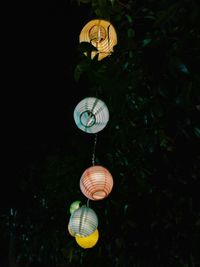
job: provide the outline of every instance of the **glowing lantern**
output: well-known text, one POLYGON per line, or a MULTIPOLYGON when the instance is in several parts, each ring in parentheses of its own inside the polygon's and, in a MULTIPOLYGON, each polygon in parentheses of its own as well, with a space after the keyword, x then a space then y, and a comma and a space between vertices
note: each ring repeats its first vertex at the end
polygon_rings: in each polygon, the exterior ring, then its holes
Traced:
POLYGON ((75 237, 75 233, 71 230, 69 223, 68 226, 68 231, 71 236, 75 237))
POLYGON ((83 248, 88 249, 86 248, 91 248, 96 245, 97 242, 99 238, 99 233, 97 228, 92 234, 86 237, 83 237, 75 236, 75 239, 79 246, 81 246, 83 248))
POLYGON ((112 189, 113 185, 113 180, 112 176, 109 171, 105 168, 101 166, 95 165, 85 170, 81 177, 80 182, 80 188, 83 194, 88 198, 92 200, 99 200, 103 199, 108 196, 112 189))
POLYGON ((75 210, 79 208, 80 206, 81 201, 77 201, 79 200, 75 201, 70 205, 70 214, 72 214, 75 210))
POLYGON ((102 130, 107 124, 109 120, 109 112, 107 107, 105 103, 101 100, 97 98, 93 97, 87 97, 78 103, 74 111, 74 119, 76 124, 78 128, 85 132, 90 133, 96 133, 102 130))
POLYGON ((98 51, 92 51, 91 55, 91 59, 92 58, 98 54, 98 60, 100 60, 108 56, 113 52, 113 48, 117 43, 117 35, 115 30, 112 24, 108 21, 99 19, 95 19, 88 22, 83 28, 80 34, 79 39, 80 43, 82 42, 86 42, 90 43, 95 47, 96 47, 98 51))
POLYGON ((88 236, 94 232, 97 228, 98 224, 98 219, 96 213, 92 209, 85 206, 82 206, 73 212, 70 218, 69 223, 69 230, 70 228, 71 232, 75 234, 75 236, 80 236, 84 237, 88 236))

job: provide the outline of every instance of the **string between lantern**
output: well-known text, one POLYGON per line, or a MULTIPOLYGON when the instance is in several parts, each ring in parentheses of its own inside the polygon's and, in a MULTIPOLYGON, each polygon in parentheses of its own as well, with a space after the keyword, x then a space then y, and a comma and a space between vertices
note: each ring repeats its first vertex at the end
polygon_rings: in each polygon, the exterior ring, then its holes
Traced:
POLYGON ((95 156, 97 141, 97 133, 95 134, 94 143, 93 149, 92 160, 92 164, 94 167, 95 163, 95 156))
POLYGON ((87 208, 89 208, 89 201, 90 199, 88 197, 87 201, 87 205, 86 203, 87 208))

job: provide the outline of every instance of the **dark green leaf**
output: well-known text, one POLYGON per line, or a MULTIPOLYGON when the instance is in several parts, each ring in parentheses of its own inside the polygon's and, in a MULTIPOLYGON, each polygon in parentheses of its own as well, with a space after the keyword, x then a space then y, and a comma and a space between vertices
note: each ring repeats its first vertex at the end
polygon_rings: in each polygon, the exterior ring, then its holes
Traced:
POLYGON ((89 52, 96 51, 99 50, 90 43, 86 42, 81 42, 78 47, 81 52, 89 52))
POLYGON ((196 127, 195 126, 194 131, 196 135, 196 136, 200 138, 200 128, 196 127))

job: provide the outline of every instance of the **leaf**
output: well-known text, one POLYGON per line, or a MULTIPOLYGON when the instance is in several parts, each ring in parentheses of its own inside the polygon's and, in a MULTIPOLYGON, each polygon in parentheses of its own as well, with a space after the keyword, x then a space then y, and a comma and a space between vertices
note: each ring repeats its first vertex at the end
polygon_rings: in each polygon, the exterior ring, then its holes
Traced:
POLYGON ((98 50, 98 49, 90 43, 86 42, 81 42, 78 47, 80 51, 84 53, 85 52, 99 51, 98 50))
POLYGON ((128 204, 125 204, 124 207, 124 216, 127 212, 128 206, 128 204))
POLYGON ((176 13, 179 7, 179 3, 173 3, 173 4, 169 6, 169 7, 164 10, 160 10, 157 15, 158 19, 157 20, 157 24, 159 25, 163 23, 169 22, 171 20, 176 17, 176 13))
POLYGON ((127 68, 129 64, 129 62, 125 62, 122 67, 124 71, 126 68, 127 70, 127 68))
POLYGON ((110 1, 112 5, 113 6, 115 2, 115 0, 110 0, 110 1))
POLYGON ((183 62, 183 60, 178 57, 174 56, 172 56, 169 61, 169 66, 173 74, 175 73, 173 72, 177 72, 185 74, 189 74, 189 71, 187 67, 183 62))
POLYGON ((82 61, 81 63, 77 65, 74 71, 74 77, 75 81, 79 81, 80 77, 84 71, 85 73, 89 68, 90 65, 88 61, 82 61))
POLYGON ((188 68, 187 68, 185 64, 181 63, 177 66, 178 68, 182 73, 189 74, 188 68))
POLYGON ((79 0, 79 2, 86 3, 88 3, 92 1, 90 0, 79 0))
POLYGON ((151 43, 152 39, 151 38, 147 38, 143 40, 143 47, 144 47, 151 43))
POLYGON ((128 32, 128 38, 133 38, 135 35, 135 31, 131 28, 129 28, 127 34, 128 32))
POLYGON ((196 127, 194 129, 194 134, 195 132, 196 136, 200 138, 200 128, 196 127))
POLYGON ((132 23, 133 21, 132 17, 129 15, 127 14, 125 15, 129 23, 132 23))

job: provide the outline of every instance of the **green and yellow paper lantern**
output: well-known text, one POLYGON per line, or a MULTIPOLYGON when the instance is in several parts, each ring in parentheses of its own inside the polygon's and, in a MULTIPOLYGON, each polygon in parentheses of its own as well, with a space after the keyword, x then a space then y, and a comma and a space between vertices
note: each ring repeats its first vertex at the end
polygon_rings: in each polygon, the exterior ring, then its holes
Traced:
POLYGON ((98 53, 98 60, 101 60, 106 57, 110 55, 113 51, 113 47, 117 44, 117 35, 114 27, 113 26, 109 21, 101 19, 95 19, 90 21, 83 27, 83 28, 80 33, 79 39, 80 43, 83 42, 87 42, 92 44, 97 50, 98 51, 92 51, 91 56, 92 60, 98 53))
POLYGON ((70 214, 71 214, 80 207, 80 205, 81 201, 77 200, 78 201, 74 201, 70 206, 70 214))
POLYGON ((79 246, 85 249, 91 248, 95 246, 99 238, 99 233, 97 228, 92 234, 86 237, 75 236, 75 239, 79 246))

